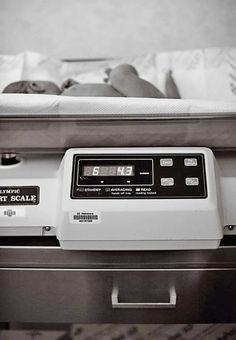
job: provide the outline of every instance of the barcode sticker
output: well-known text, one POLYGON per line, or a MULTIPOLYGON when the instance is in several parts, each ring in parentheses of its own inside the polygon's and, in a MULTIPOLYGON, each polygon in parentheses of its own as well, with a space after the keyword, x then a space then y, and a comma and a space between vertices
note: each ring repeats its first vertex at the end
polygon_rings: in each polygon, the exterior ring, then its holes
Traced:
POLYGON ((71 225, 72 224, 84 223, 89 224, 96 224, 101 223, 101 213, 99 212, 70 212, 69 217, 71 225))

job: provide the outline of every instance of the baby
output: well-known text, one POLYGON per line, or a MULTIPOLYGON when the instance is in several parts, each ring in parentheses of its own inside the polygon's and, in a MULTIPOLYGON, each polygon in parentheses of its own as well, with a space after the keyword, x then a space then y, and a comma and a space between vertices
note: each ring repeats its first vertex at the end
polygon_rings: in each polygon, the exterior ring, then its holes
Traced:
POLYGON ((123 64, 111 69, 107 69, 105 72, 107 76, 106 83, 96 84, 81 84, 71 79, 69 79, 63 83, 61 89, 54 83, 47 81, 19 81, 9 84, 3 91, 3 93, 17 93, 40 94, 50 94, 68 96, 91 96, 98 97, 96 96, 111 97, 131 97, 154 98, 165 98, 165 95, 149 82, 139 77, 137 70, 131 65, 127 64, 123 64))
POLYGON ((69 80, 62 85, 63 90, 62 95, 71 96, 86 96, 89 92, 89 95, 94 96, 127 97, 160 98, 165 98, 164 94, 159 91, 155 86, 143 79, 139 77, 136 69, 132 65, 125 64, 117 66, 113 69, 108 69, 105 71, 107 75, 106 84, 80 84, 76 83, 72 80, 69 80))

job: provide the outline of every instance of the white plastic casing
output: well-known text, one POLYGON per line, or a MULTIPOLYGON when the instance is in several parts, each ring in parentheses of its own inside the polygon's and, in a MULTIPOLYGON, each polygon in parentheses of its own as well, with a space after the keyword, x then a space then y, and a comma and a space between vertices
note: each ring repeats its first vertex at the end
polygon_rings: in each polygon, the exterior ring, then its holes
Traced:
POLYGON ((197 147, 187 148, 177 147, 175 148, 109 148, 69 149, 65 154, 59 170, 59 180, 60 184, 58 206, 56 217, 56 233, 62 248, 67 249, 96 250, 143 250, 174 249, 208 249, 218 247, 223 234, 222 230, 223 220, 219 191, 218 178, 215 165, 215 158, 210 149, 197 147), (71 189, 73 158, 74 154, 83 155, 118 154, 128 154, 137 156, 147 154, 186 154, 203 154, 205 159, 205 168, 207 188, 207 198, 187 199, 182 198, 172 199, 71 199, 71 189), (79 212, 96 214, 100 217, 97 223, 73 223, 70 216, 79 212))
MULTIPOLYGON (((55 227, 55 218, 57 205, 58 189, 58 183, 57 174, 61 159, 56 156, 50 155, 39 155, 25 155, 20 158, 20 163, 6 166, 0 165, 0 187, 14 187, 37 186, 39 189, 39 201, 37 205, 4 205, 0 204, 0 236, 43 236, 45 226, 55 227), (8 210, 12 211, 16 214, 12 216, 4 216, 4 212, 8 210)), ((54 227, 48 235, 53 234, 54 227)))

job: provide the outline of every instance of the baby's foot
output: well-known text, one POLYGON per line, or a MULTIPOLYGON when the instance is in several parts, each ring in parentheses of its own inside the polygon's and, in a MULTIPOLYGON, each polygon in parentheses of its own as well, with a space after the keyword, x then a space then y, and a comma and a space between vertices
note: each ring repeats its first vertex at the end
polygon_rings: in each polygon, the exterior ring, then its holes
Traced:
POLYGON ((103 79, 105 83, 108 83, 110 79, 110 74, 112 70, 111 68, 106 68, 105 71, 104 71, 107 76, 103 79))

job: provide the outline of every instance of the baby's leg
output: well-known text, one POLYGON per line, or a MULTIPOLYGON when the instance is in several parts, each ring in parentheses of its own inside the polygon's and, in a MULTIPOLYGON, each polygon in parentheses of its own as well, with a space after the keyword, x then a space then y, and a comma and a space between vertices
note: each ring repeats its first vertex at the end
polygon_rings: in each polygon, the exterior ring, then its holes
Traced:
POLYGON ((160 91, 153 85, 147 81, 139 77, 137 71, 132 65, 124 64, 125 65, 120 65, 110 71, 109 76, 111 84, 115 89, 127 97, 133 97, 154 98, 165 98, 165 95, 160 91))

